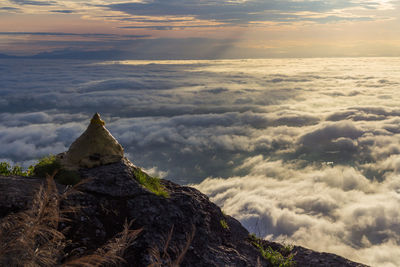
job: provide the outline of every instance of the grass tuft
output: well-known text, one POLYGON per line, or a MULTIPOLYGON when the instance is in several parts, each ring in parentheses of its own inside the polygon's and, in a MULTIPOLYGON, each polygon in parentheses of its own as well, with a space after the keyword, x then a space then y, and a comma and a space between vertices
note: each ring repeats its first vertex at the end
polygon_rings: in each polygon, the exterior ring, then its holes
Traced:
POLYGON ((160 254, 159 248, 155 247, 150 248, 149 253, 152 258, 153 263, 146 267, 165 267, 163 266, 172 267, 180 267, 185 255, 189 248, 194 238, 196 231, 195 225, 192 225, 192 229, 190 233, 186 235, 186 244, 185 242, 182 248, 175 246, 171 246, 170 244, 174 230, 174 225, 173 225, 163 243, 164 243, 162 254, 160 254), (173 260, 168 250, 171 250, 177 257, 173 260))
POLYGON ((34 197, 31 209, 15 214, 10 215, 2 220, 0 227, 0 240, 2 240, 0 246, 0 266, 55 266, 59 261, 59 257, 65 246, 64 236, 61 232, 57 230, 59 223, 63 219, 62 212, 59 208, 61 197, 58 192, 52 177, 47 176, 47 186, 42 186, 34 197))
POLYGON ((105 266, 121 266, 121 263, 126 263, 123 257, 125 251, 133 242, 142 230, 143 229, 133 230, 129 230, 132 224, 125 221, 125 223, 122 232, 121 232, 111 240, 103 246, 99 248, 92 254, 84 256, 74 259, 68 261, 61 266, 66 267, 79 266, 82 267, 105 266))
POLYGON ((229 227, 225 219, 221 219, 220 221, 221 227, 227 230, 229 230, 229 227))
POLYGON ((67 221, 65 213, 76 212, 77 209, 73 207, 66 207, 60 208, 60 203, 69 195, 75 192, 76 187, 71 188, 62 194, 59 193, 53 178, 47 175, 46 186, 41 186, 34 198, 31 209, 25 211, 9 215, 1 220, 0 227, 0 266, 41 266, 45 267, 56 266, 81 266, 88 267, 111 266, 119 266, 126 261, 122 258, 126 249, 130 246, 141 231, 141 229, 135 230, 130 230, 132 223, 125 222, 123 230, 103 246, 97 249, 94 253, 77 258, 68 258, 64 251, 65 247, 71 242, 66 239, 63 233, 59 231, 59 222, 67 221))
POLYGON ((167 198, 169 197, 169 195, 165 188, 161 183, 161 181, 159 178, 150 176, 144 172, 139 168, 133 168, 133 172, 136 179, 140 184, 153 193, 159 196, 161 196, 167 198))
POLYGON ((257 247, 262 257, 266 259, 275 267, 291 267, 295 266, 295 261, 293 260, 294 254, 289 252, 291 252, 293 248, 292 246, 285 246, 279 251, 272 249, 270 246, 266 247, 262 244, 261 239, 257 238, 254 234, 250 234, 249 237, 251 241, 252 244, 256 247, 257 247), (288 256, 286 256, 282 255, 282 253, 286 255, 288 256))

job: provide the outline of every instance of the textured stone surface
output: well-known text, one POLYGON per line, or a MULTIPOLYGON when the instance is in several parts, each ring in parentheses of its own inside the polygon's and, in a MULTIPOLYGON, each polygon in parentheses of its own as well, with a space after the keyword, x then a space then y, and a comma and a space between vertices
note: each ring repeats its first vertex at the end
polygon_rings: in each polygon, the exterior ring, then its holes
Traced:
POLYGON ((124 158, 121 161, 114 164, 103 165, 96 168, 80 169, 79 173, 81 178, 87 181, 82 185, 81 190, 87 192, 91 192, 106 195, 112 197, 135 197, 141 194, 147 194, 150 192, 139 185, 132 174, 132 168, 137 168, 128 160, 124 158))
MULTIPOLYGON (((61 224, 61 228, 65 230, 66 237, 72 241, 65 252, 80 255, 90 252, 106 243, 109 239, 122 230, 125 221, 133 221, 132 229, 144 229, 123 257, 127 260, 127 266, 146 266, 155 261, 154 253, 150 253, 150 249, 163 255, 165 246, 168 239, 168 247, 166 251, 173 262, 184 250, 186 244, 188 248, 180 266, 257 266, 259 260, 260 266, 271 266, 268 262, 260 257, 260 253, 252 244, 247 230, 235 219, 222 213, 219 207, 209 201, 208 197, 192 187, 181 186, 166 180, 162 180, 170 196, 166 198, 155 195, 136 182, 132 168, 134 167, 128 160, 124 159, 116 163, 93 168, 80 170, 80 175, 91 180, 80 187, 80 193, 71 195, 62 205, 81 207, 77 213, 70 215, 71 222, 61 224), (220 220, 225 220, 229 228, 227 229, 221 226, 220 220)), ((43 181, 39 179, 30 179, 22 177, 0 177, 0 217, 27 207, 35 191, 43 181)), ((333 254, 315 252, 302 247, 294 246, 296 266, 363 266, 333 254)), ((266 245, 278 250, 282 247, 279 243, 263 241, 266 245)), ((58 190, 63 191, 66 187, 60 186, 58 190)), ((168 266, 164 260, 160 266, 168 266)))
POLYGON ((38 179, 29 179, 22 177, 17 176, 13 176, 5 177, 0 175, 0 216, 4 216, 6 214, 10 212, 16 212, 26 208, 31 204, 31 201, 35 192, 39 187, 42 180, 38 179))
POLYGON ((105 127, 105 123, 101 120, 100 116, 97 112, 93 117, 88 127, 84 133, 72 143, 69 149, 66 153, 60 154, 59 157, 63 165, 69 169, 90 168, 97 166, 118 162, 122 159, 124 155, 123 148, 105 127))
MULTIPOLYGON (((43 179, 35 178, 29 178, 18 176, 0 176, 0 217, 2 217, 9 213, 13 212, 14 213, 25 209, 31 205, 33 197, 36 192, 39 188, 43 181, 43 179)), ((61 193, 62 191, 66 188, 62 185, 56 185, 61 193)))

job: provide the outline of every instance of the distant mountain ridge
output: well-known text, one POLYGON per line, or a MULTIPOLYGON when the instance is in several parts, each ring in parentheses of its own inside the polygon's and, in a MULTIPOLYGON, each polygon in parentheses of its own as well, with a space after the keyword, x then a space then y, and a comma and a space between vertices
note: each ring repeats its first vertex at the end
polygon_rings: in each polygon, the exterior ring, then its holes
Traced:
POLYGON ((0 53, 0 58, 6 59, 13 58, 18 58, 20 57, 6 54, 0 53))
POLYGON ((0 54, 0 58, 7 59, 74 59, 93 60, 97 60, 120 59, 126 59, 126 54, 122 51, 111 50, 91 51, 86 51, 66 49, 64 50, 57 50, 49 52, 42 52, 34 55, 24 56, 19 56, 4 54, 0 54))

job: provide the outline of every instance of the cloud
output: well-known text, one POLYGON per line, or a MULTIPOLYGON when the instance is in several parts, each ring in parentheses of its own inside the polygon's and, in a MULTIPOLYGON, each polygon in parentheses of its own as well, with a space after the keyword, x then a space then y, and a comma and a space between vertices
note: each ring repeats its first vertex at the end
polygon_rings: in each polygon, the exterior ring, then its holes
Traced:
POLYGON ((17 0, 10 0, 11 3, 23 8, 22 11, 32 12, 31 7, 42 7, 41 13, 48 13, 81 14, 88 18, 98 18, 126 23, 130 21, 131 25, 121 26, 125 28, 152 29, 157 30, 179 30, 191 28, 224 27, 237 26, 255 26, 263 22, 290 23, 304 21, 318 23, 334 23, 340 21, 357 21, 376 20, 377 16, 369 15, 356 15, 351 9, 372 10, 383 10, 392 8, 391 4, 386 2, 362 1, 357 2, 348 0, 332 1, 296 1, 292 0, 278 1, 274 0, 234 1, 183 1, 176 0, 166 1, 159 0, 153 1, 110 1, 90 1, 78 4, 73 0, 61 1, 17 0), (51 7, 46 10, 46 6, 51 7))
POLYGON ((58 3, 55 1, 45 1, 27 0, 8 0, 12 3, 19 5, 25 5, 42 6, 50 6, 55 5, 58 3))
POLYGON ((1 11, 6 12, 19 12, 20 10, 19 8, 13 7, 0 7, 0 13, 1 11))
POLYGON ((382 183, 373 182, 364 177, 356 168, 339 166, 335 167, 316 168, 310 167, 302 169, 295 165, 287 164, 281 161, 269 161, 260 155, 246 160, 243 167, 247 168, 251 165, 250 173, 246 176, 224 179, 208 178, 195 187, 207 194, 228 214, 237 218, 251 231, 263 237, 300 244, 319 251, 330 251, 352 259, 376 266, 396 266, 400 259, 400 255, 395 249, 400 245, 398 201, 399 194, 393 192, 388 195, 389 189, 394 181, 398 187, 398 176, 392 176, 382 183), (394 253, 391 257, 381 255, 382 248, 387 248, 394 253))
POLYGON ((29 126, 0 128, 0 142, 3 148, 0 154, 0 158, 8 158, 13 160, 16 159, 21 162, 27 160, 37 159, 45 155, 56 154, 66 150, 69 145, 69 143, 73 141, 71 135, 75 136, 83 129, 73 122, 62 126, 55 124, 27 125, 29 126))
POLYGON ((139 16, 152 16, 156 17, 165 16, 193 16, 200 20, 204 20, 215 21, 226 24, 245 24, 256 21, 286 21, 302 19, 306 20, 324 22, 322 23, 343 20, 356 20, 371 19, 366 17, 360 18, 353 17, 327 16, 320 18, 309 18, 287 13, 304 11, 311 12, 324 12, 359 6, 366 8, 377 7, 376 3, 354 3, 350 1, 287 1, 251 1, 237 2, 215 1, 186 1, 183 3, 180 1, 169 1, 167 2, 158 0, 156 1, 147 1, 132 3, 125 2, 112 4, 103 6, 112 10, 119 11, 132 15, 139 16))
MULTIPOLYGON (((396 59, 307 59, 229 60, 135 60, 113 61, 3 59, 0 69, 0 159, 27 166, 48 153, 56 154, 64 151, 83 131, 93 113, 100 112, 108 128, 124 147, 126 154, 131 161, 154 174, 182 184, 194 184, 209 196, 229 214, 235 216, 252 232, 276 240, 285 239, 314 249, 336 253, 368 264, 380 266, 398 266, 400 262, 399 250, 400 134, 397 85, 400 80, 395 68, 396 59), (378 91, 372 84, 382 85, 378 91)), ((176 44, 164 40, 165 44, 176 44)))
POLYGON ((224 27, 227 25, 193 25, 189 26, 179 25, 174 26, 172 25, 159 25, 155 26, 124 26, 119 28, 124 29, 148 29, 164 31, 167 30, 180 30, 187 29, 206 28, 215 28, 224 27))
POLYGON ((313 148, 320 146, 326 147, 329 143, 342 140, 352 140, 356 139, 361 136, 364 132, 360 129, 355 126, 351 123, 347 121, 343 121, 336 123, 323 125, 319 125, 314 129, 310 132, 303 135, 299 138, 299 143, 304 147, 313 148))
MULTIPOLYGON (((37 36, 72 36, 85 37, 106 38, 133 38, 131 39, 139 38, 143 38, 150 37, 150 35, 121 35, 117 34, 95 33, 78 33, 58 32, 0 32, 0 35, 18 36, 22 35, 37 36)), ((69 10, 56 10, 52 12, 56 12, 65 13, 70 13, 69 10)))
POLYGON ((400 110, 387 110, 383 108, 375 107, 357 107, 353 108, 349 108, 344 111, 340 111, 329 115, 325 120, 332 121, 350 120, 359 121, 367 121, 384 120, 391 116, 396 116, 400 115, 400 110))
POLYGON ((53 10, 50 12, 59 13, 68 14, 76 12, 73 10, 67 10, 63 9, 65 10, 53 10))

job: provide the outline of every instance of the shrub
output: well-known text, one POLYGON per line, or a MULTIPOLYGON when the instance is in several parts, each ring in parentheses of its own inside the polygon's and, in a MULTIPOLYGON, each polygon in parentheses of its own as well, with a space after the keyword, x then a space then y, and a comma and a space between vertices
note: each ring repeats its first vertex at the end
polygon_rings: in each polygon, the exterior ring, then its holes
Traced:
POLYGON ((140 184, 153 193, 159 196, 165 197, 169 197, 169 195, 165 188, 161 183, 161 181, 159 178, 150 176, 144 172, 139 168, 133 168, 133 173, 136 179, 140 184))
POLYGON ((0 175, 8 176, 10 175, 27 176, 25 177, 33 176, 37 177, 44 178, 48 175, 53 176, 55 181, 60 184, 67 185, 74 185, 80 182, 81 179, 77 171, 75 171, 64 169, 58 159, 53 155, 52 155, 39 159, 37 164, 29 166, 25 172, 19 165, 13 166, 6 162, 0 162, 0 175))
POLYGON ((38 163, 34 166, 32 175, 39 177, 46 177, 46 175, 51 175, 55 174, 54 179, 57 183, 65 185, 74 185, 80 182, 80 177, 77 171, 68 170, 64 169, 58 159, 53 155, 40 159, 38 163))
POLYGON ((29 176, 32 174, 33 168, 31 165, 26 171, 23 171, 22 167, 16 165, 12 167, 8 162, 0 162, 0 175, 8 176, 11 175, 25 176, 29 176))
POLYGON ((44 157, 40 159, 39 159, 38 163, 34 166, 33 173, 34 176, 42 177, 46 177, 46 175, 51 175, 61 169, 61 165, 54 155, 49 155, 51 156, 44 157))

